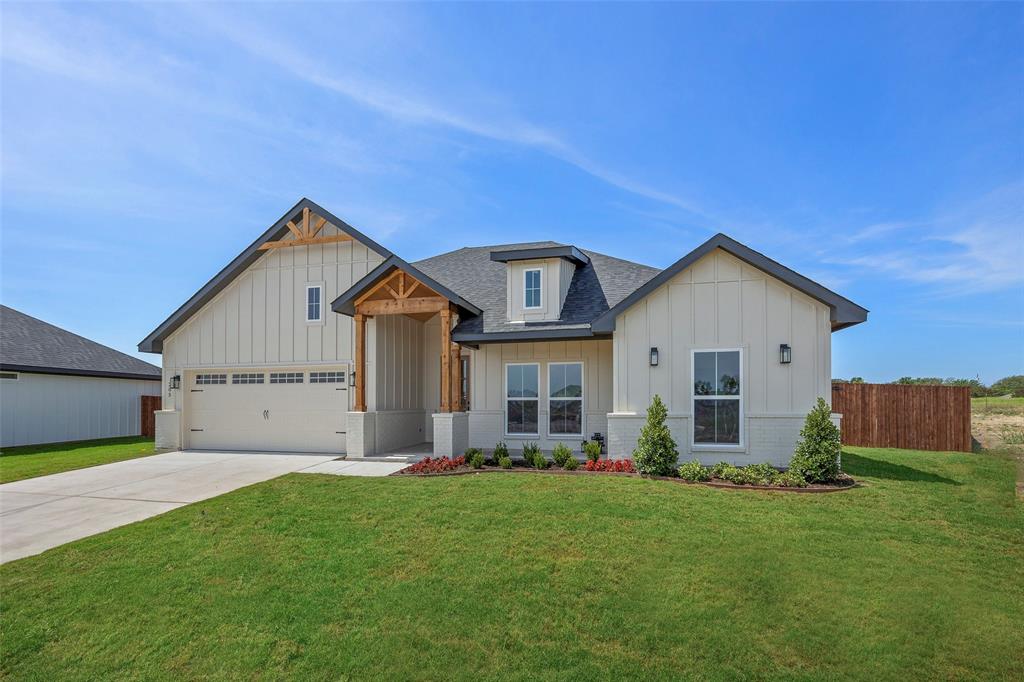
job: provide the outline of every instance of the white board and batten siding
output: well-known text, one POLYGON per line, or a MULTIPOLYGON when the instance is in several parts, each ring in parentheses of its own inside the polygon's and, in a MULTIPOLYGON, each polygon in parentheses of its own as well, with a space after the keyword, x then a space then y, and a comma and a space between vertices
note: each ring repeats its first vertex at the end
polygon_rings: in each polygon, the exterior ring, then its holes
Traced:
POLYGON ((16 379, 0 379, 0 446, 5 447, 141 435, 141 395, 160 395, 161 385, 159 381, 29 373, 25 372, 8 373, 17 375, 16 379))
POLYGON ((669 411, 669 422, 682 455, 693 455, 706 462, 718 461, 725 454, 737 461, 769 461, 779 465, 787 463, 804 417, 819 396, 831 400, 830 314, 829 307, 718 249, 684 270, 619 316, 613 337, 616 364, 610 446, 623 454, 631 452, 653 394, 661 395, 669 411), (692 447, 691 351, 736 348, 742 349, 741 388, 744 419, 744 441, 740 447, 707 449, 692 447), (792 364, 784 365, 779 362, 779 345, 785 343, 792 347, 792 364), (659 348, 659 365, 650 367, 651 347, 659 348))
MULTIPOLYGON (((354 358, 354 324, 351 318, 331 312, 329 305, 333 300, 383 261, 382 256, 355 240, 345 242, 273 249, 266 253, 164 341, 163 356, 164 386, 173 375, 182 375, 182 387, 164 400, 174 399, 173 409, 184 416, 177 426, 181 445, 188 448, 190 383, 198 370, 225 371, 238 370, 248 369, 266 371, 351 369, 354 358), (306 322, 306 286, 322 285, 321 322, 306 322)), ((372 362, 376 345, 375 323, 370 321, 367 332, 368 361, 372 362)), ((327 224, 320 233, 326 236, 340 234, 333 225, 327 224)))

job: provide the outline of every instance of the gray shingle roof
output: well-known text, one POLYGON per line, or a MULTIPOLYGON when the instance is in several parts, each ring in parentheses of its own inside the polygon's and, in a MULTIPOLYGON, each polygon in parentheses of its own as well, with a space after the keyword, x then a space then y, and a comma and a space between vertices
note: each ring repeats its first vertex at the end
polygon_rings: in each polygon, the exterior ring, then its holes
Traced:
POLYGON ((37 371, 42 373, 160 380, 161 368, 25 314, 7 306, 0 305, 0 368, 9 371, 37 371))
POLYGON ((565 246, 556 242, 546 241, 464 248, 415 262, 414 266, 454 291, 484 311, 482 315, 462 320, 453 332, 458 336, 500 333, 567 332, 573 330, 589 330, 591 322, 660 272, 655 268, 581 249, 591 262, 576 269, 558 321, 513 324, 506 320, 506 265, 501 262, 491 261, 491 251, 509 251, 565 246))

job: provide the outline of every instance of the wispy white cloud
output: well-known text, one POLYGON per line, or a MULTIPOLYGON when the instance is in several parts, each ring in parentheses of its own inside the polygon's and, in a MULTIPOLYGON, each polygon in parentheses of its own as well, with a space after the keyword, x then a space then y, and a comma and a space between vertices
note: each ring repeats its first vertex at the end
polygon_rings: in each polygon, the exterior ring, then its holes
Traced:
POLYGON ((191 6, 192 10, 205 26, 252 56, 270 63, 293 76, 326 91, 341 95, 363 106, 403 122, 444 127, 462 133, 490 140, 532 148, 564 162, 605 183, 635 195, 676 207, 708 220, 716 220, 698 202, 652 186, 594 160, 565 140, 563 136, 544 127, 498 111, 490 111, 485 114, 474 114, 449 105, 442 105, 380 81, 358 75, 351 68, 343 73, 280 40, 271 38, 260 27, 237 16, 226 16, 217 9, 207 6, 191 6))
POLYGON ((980 198, 949 210, 928 221, 910 223, 889 223, 868 227, 856 233, 856 255, 841 255, 831 258, 829 262, 881 273, 894 278, 932 286, 937 295, 973 294, 1024 287, 1024 180, 1000 187, 980 198), (894 230, 903 230, 899 239, 891 239, 894 230))

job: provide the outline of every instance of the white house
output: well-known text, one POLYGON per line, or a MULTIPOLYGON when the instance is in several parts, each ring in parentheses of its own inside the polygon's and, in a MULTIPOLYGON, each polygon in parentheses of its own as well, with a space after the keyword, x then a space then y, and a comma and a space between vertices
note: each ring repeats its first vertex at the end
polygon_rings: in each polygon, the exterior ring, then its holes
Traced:
POLYGON ((0 306, 0 447, 139 435, 141 430, 141 395, 160 395, 160 368, 5 306, 0 306))
POLYGON ((557 242, 463 248, 410 264, 307 199, 301 200, 139 344, 142 351, 162 353, 166 409, 157 414, 158 447, 348 453, 349 458, 384 453, 430 441, 436 454, 458 454, 469 446, 489 448, 502 439, 512 448, 532 440, 549 449, 560 441, 573 446, 600 433, 612 457, 629 457, 653 394, 663 397, 682 458, 787 464, 804 417, 818 396, 830 400, 831 333, 866 320, 867 310, 722 234, 716 235, 663 271, 557 242))

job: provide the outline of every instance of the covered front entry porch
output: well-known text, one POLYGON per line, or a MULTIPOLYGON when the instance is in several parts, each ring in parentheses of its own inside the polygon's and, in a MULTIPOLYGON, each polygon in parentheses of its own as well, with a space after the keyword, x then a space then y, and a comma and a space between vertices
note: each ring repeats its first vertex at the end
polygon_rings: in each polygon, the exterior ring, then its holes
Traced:
POLYGON ((460 344, 452 342, 451 333, 460 315, 475 312, 467 303, 404 262, 392 257, 361 280, 332 304, 333 311, 352 316, 354 323, 354 370, 352 374, 353 407, 347 416, 348 457, 363 457, 423 455, 425 450, 436 456, 461 454, 468 446, 469 426, 463 370, 468 361, 460 344))

